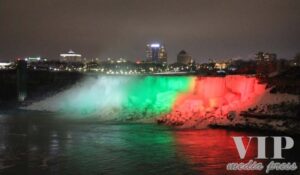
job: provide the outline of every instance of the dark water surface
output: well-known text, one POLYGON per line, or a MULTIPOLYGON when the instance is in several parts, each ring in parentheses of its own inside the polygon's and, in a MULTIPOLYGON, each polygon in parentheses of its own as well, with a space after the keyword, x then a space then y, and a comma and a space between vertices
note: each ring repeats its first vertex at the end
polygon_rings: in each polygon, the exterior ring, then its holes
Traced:
MULTIPOLYGON (((231 136, 275 135, 271 133, 240 132, 217 129, 193 130, 175 130, 167 127, 154 124, 118 123, 106 123, 69 121, 59 120, 52 116, 52 114, 20 113, 16 113, 0 114, 0 174, 40 174, 44 175, 51 174, 164 174, 176 174, 180 175, 185 174, 265 174, 257 171, 251 172, 232 172, 226 171, 226 164, 230 162, 241 162, 231 136)), ((296 161, 299 154, 299 146, 297 138, 293 151, 283 155, 288 157, 287 161, 296 161)), ((247 153, 247 158, 244 162, 255 157, 256 153, 256 143, 251 144, 247 153)), ((271 148, 273 144, 268 142, 267 147, 271 148)))

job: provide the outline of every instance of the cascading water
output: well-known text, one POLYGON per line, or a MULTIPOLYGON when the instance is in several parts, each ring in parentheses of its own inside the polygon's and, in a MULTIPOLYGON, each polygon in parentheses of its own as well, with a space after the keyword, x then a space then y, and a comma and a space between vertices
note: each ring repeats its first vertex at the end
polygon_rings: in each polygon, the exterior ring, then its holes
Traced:
POLYGON ((223 122, 221 123, 228 122, 228 114, 234 113, 235 114, 240 111, 245 110, 257 102, 259 98, 265 93, 265 85, 259 83, 255 77, 251 77, 235 75, 234 76, 218 77, 197 77, 194 81, 194 85, 190 92, 180 94, 175 103, 171 112, 163 117, 160 121, 175 125, 185 125, 185 127, 192 127, 201 123, 201 127, 204 126, 204 127, 213 122, 223 122))
POLYGON ((71 88, 45 100, 30 105, 25 109, 52 111, 64 113, 71 117, 78 117, 85 118, 90 116, 97 117, 108 120, 113 119, 122 119, 145 118, 165 116, 169 119, 179 118, 186 121, 189 117, 200 117, 211 111, 218 115, 223 115, 233 110, 238 110, 248 106, 254 103, 254 98, 261 95, 265 90, 265 86, 258 83, 257 79, 253 77, 239 76, 213 77, 179 76, 100 76, 95 78, 91 77, 75 85, 71 88))
POLYGON ((178 77, 147 76, 143 77, 107 76, 100 76, 96 78, 91 77, 86 80, 75 85, 71 88, 43 101, 35 103, 25 108, 31 110, 41 110, 59 112, 67 114, 71 117, 79 117, 83 118, 97 116, 102 119, 117 119, 140 118, 147 118, 156 116, 170 112, 172 105, 176 99, 176 96, 180 93, 187 92, 193 77, 186 77, 182 76, 178 77))

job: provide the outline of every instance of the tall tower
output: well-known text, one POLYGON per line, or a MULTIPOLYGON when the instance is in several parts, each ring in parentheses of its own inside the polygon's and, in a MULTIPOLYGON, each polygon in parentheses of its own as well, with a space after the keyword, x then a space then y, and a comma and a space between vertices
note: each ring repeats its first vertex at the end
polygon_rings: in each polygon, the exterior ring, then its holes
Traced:
POLYGON ((167 63, 167 54, 166 50, 164 46, 158 43, 154 43, 150 44, 147 44, 146 53, 147 61, 153 63, 167 63))

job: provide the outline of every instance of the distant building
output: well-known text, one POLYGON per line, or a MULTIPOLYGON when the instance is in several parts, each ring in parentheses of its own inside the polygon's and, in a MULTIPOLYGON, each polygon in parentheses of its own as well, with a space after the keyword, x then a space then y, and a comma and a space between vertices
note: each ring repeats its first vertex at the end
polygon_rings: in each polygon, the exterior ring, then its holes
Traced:
POLYGON ((300 66, 300 53, 299 53, 293 58, 295 59, 290 60, 290 66, 300 66))
POLYGON ((177 56, 177 63, 180 63, 186 65, 190 65, 192 62, 192 57, 184 50, 183 50, 179 52, 177 56))
POLYGON ((127 61, 127 60, 123 58, 115 59, 111 58, 107 58, 105 62, 110 63, 126 63, 127 61))
POLYGON ((28 57, 24 59, 26 60, 24 61, 31 62, 37 62, 41 61, 41 57, 28 57))
POLYGON ((255 58, 257 62, 261 62, 261 61, 265 62, 276 61, 277 57, 278 56, 274 53, 269 53, 265 52, 267 53, 261 52, 259 52, 257 53, 255 58))
POLYGON ((82 55, 80 54, 75 53, 74 51, 70 50, 68 53, 60 54, 60 60, 66 62, 82 62, 82 55))
POLYGON ((37 65, 39 63, 48 61, 47 60, 47 59, 39 57, 28 57, 26 58, 25 59, 26 63, 27 61, 28 66, 37 65))
POLYGON ((267 76, 271 73, 278 71, 277 59, 277 55, 274 53, 270 53, 258 52, 255 58, 257 67, 256 69, 256 73, 261 76, 267 76))
POLYGON ((0 69, 7 69, 14 64, 11 62, 0 62, 0 69))
POLYGON ((227 68, 229 64, 228 63, 223 61, 224 62, 220 61, 218 62, 216 62, 215 65, 215 69, 223 70, 227 68))
POLYGON ((209 63, 208 64, 204 64, 205 67, 209 69, 225 70, 226 69, 231 65, 233 61, 232 58, 221 58, 223 59, 217 58, 219 59, 209 59, 209 63))
POLYGON ((158 43, 153 43, 155 44, 148 44, 146 50, 146 52, 147 62, 156 63, 167 63, 167 54, 166 50, 164 46, 158 43))

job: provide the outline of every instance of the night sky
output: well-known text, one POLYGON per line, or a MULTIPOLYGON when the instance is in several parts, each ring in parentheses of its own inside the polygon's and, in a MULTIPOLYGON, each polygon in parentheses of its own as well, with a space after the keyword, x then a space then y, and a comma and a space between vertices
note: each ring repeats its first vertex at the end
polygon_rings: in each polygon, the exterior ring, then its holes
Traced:
POLYGON ((238 0, 234 1, 212 0, 0 0, 0 59, 10 59, 29 56, 40 56, 52 59, 57 59, 61 53, 72 49, 88 58, 117 58, 121 57, 133 60, 137 58, 145 59, 145 45, 150 42, 159 42, 164 43, 168 52, 169 62, 174 62, 179 51, 184 49, 198 62, 203 62, 211 58, 223 58, 230 57, 247 59, 253 57, 254 53, 260 51, 276 52, 279 57, 293 58, 300 49, 300 0, 238 0))

